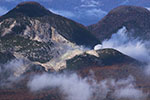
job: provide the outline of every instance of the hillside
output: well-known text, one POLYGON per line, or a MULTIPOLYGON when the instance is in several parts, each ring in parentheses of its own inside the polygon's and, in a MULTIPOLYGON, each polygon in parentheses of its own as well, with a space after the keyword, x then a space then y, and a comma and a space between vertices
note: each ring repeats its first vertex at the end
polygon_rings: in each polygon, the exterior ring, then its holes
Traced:
POLYGON ((6 14, 0 17, 0 25, 1 25, 0 29, 1 37, 2 37, 8 34, 18 34, 24 37, 26 36, 26 37, 40 41, 50 41, 52 33, 52 28, 54 29, 61 35, 66 39, 71 42, 75 43, 79 45, 83 45, 91 47, 100 42, 95 38, 95 37, 91 35, 89 31, 86 30, 84 26, 73 21, 58 15, 54 14, 42 6, 38 3, 34 2, 24 2, 20 4, 19 4, 13 9, 6 14))
POLYGON ((128 34, 136 38, 138 37, 139 38, 143 40, 149 40, 150 34, 150 11, 149 11, 145 8, 134 6, 120 6, 116 8, 115 8, 108 13, 104 18, 97 23, 89 26, 88 27, 89 30, 102 41, 102 40, 109 39, 112 35, 112 34, 117 32, 118 30, 124 26, 125 27, 126 27, 129 32, 129 33, 131 32, 132 34, 128 34))
POLYGON ((98 56, 92 55, 89 53, 88 52, 80 55, 78 55, 73 58, 68 60, 67 63, 67 69, 76 70, 84 70, 85 67, 85 69, 92 66, 101 66, 101 67, 105 66, 109 66, 117 64, 124 64, 137 63, 139 62, 134 59, 126 55, 125 55, 118 51, 113 49, 109 49, 109 48, 107 49, 101 49, 96 51, 95 54, 96 52, 98 56))
MULTIPOLYGON (((106 79, 110 79, 111 78, 116 80, 116 81, 123 78, 127 78, 129 75, 133 75, 136 79, 136 83, 138 88, 143 89, 146 91, 150 91, 150 87, 147 82, 148 80, 143 75, 139 75, 141 74, 141 68, 137 65, 141 64, 134 59, 121 53, 120 52, 113 49, 102 49, 95 52, 100 56, 96 56, 92 55, 94 53, 85 52, 87 53, 79 55, 67 61, 67 68, 62 71, 56 72, 50 71, 45 75, 54 75, 51 80, 52 84, 55 79, 54 77, 56 76, 56 80, 58 79, 59 81, 59 75, 63 75, 60 77, 65 77, 65 72, 68 77, 68 79, 60 81, 62 82, 62 83, 58 83, 55 85, 57 86, 57 84, 61 84, 63 85, 63 82, 71 82, 72 81, 68 81, 68 80, 71 73, 71 79, 74 77, 72 77, 75 73, 79 74, 80 79, 78 80, 82 82, 82 78, 86 78, 85 79, 94 75, 95 82, 100 82, 106 79)), ((46 88, 38 91, 30 91, 28 86, 29 82, 34 77, 32 76, 41 75, 45 73, 45 72, 41 67, 35 66, 31 67, 31 66, 22 74, 24 78, 19 79, 17 82, 12 82, 10 88, 4 85, 6 87, 0 87, 0 97, 2 100, 4 99, 9 100, 11 97, 11 100, 22 100, 26 99, 31 100, 50 100, 48 99, 57 100, 65 100, 66 96, 65 92, 62 92, 59 87, 49 87, 46 88)), ((112 100, 109 98, 116 99, 109 94, 113 93, 114 92, 111 89, 111 92, 108 92, 106 97, 103 98, 106 100, 112 100)), ((89 100, 97 100, 98 97, 95 95, 89 100)), ((40 80, 39 84, 39 88, 42 83, 40 80)), ((4 77, 1 78, 5 81, 4 77)), ((70 87, 73 88, 74 85, 70 87)), ((76 82, 75 79, 73 82, 76 82)), ((38 84, 34 84, 35 86, 38 84)), ((47 79, 45 80, 50 80, 48 79, 47 79)), ((45 83, 43 84, 48 84, 46 83, 45 83)))
POLYGON ((6 14, 0 17, 0 52, 7 51, 11 53, 17 58, 26 58, 31 61, 39 64, 48 62, 52 59, 59 56, 61 54, 65 52, 66 52, 65 48, 74 48, 77 46, 83 46, 89 48, 93 48, 95 45, 100 43, 101 42, 89 32, 84 26, 64 17, 54 14, 48 10, 38 3, 36 2, 22 2, 6 14))

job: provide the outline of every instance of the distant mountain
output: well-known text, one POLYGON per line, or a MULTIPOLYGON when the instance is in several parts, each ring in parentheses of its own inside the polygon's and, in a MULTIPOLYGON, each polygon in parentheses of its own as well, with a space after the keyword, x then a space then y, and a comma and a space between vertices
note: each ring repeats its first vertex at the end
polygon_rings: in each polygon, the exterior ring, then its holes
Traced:
POLYGON ((138 37, 139 38, 145 40, 149 40, 150 34, 150 11, 144 8, 135 6, 121 6, 112 10, 101 20, 98 23, 88 26, 88 29, 96 36, 102 41, 102 40, 110 38, 112 34, 117 32, 118 30, 124 26, 126 27, 130 34, 131 35, 136 38, 138 37))
POLYGON ((100 42, 95 38, 95 37, 91 35, 89 31, 86 30, 84 26, 73 21, 58 15, 54 14, 48 10, 46 9, 38 3, 34 2, 24 2, 18 5, 13 9, 6 14, 0 17, 0 22, 1 26, 0 29, 1 37, 5 36, 7 34, 17 34, 22 36, 25 37, 25 36, 31 39, 37 39, 37 38, 42 41, 47 41, 51 39, 52 28, 54 29, 61 35, 66 39, 78 45, 83 45, 91 47, 100 42))

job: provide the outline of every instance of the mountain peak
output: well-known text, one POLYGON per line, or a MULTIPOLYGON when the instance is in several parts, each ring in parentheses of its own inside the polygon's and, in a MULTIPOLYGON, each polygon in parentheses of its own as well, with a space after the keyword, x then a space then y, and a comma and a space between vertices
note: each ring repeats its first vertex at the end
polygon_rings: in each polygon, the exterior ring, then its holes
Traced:
POLYGON ((143 40, 149 40, 150 26, 150 11, 145 8, 136 6, 128 6, 123 5, 113 9, 101 20, 97 23, 88 27, 89 30, 94 34, 101 40, 109 39, 112 35, 113 34, 117 32, 120 28, 125 27, 127 28, 127 31, 132 32, 132 36, 135 38, 139 38, 143 40))
POLYGON ((112 10, 111 10, 109 14, 114 13, 127 13, 125 14, 130 13, 149 13, 149 11, 145 8, 137 6, 124 5, 120 5, 122 6, 117 7, 112 10))
POLYGON ((5 15, 3 15, 7 17, 5 18, 12 17, 21 16, 36 17, 40 17, 44 16, 49 15, 52 13, 40 4, 37 2, 23 2, 19 4, 13 9, 5 15))
POLYGON ((33 1, 24 1, 26 2, 22 2, 16 6, 28 5, 36 5, 42 7, 40 3, 33 1))

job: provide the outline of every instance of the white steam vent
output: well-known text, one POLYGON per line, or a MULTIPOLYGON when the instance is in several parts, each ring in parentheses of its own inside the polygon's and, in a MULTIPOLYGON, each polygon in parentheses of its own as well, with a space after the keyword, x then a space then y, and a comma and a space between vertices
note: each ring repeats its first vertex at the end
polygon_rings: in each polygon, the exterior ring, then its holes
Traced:
POLYGON ((94 48, 94 50, 97 50, 102 49, 102 45, 101 44, 97 44, 94 48))

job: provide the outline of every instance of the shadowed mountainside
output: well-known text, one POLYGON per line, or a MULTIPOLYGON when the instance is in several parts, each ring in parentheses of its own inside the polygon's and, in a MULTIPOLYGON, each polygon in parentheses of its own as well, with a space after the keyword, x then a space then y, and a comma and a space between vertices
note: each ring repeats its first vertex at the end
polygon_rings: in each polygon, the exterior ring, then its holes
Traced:
POLYGON ((20 4, 19 4, 13 9, 6 14, 0 17, 0 25, 1 25, 0 29, 1 37, 7 34, 18 34, 22 36, 26 36, 29 38, 30 38, 34 39, 36 36, 41 39, 41 40, 45 38, 50 40, 51 36, 52 27, 61 35, 68 40, 79 45, 83 45, 91 47, 100 42, 88 31, 86 29, 83 25, 77 23, 71 20, 58 15, 54 14, 42 6, 38 3, 34 2, 24 2, 20 4), (32 26, 32 30, 31 28, 32 26))
POLYGON ((124 26, 126 27, 129 32, 130 32, 134 34, 129 34, 136 38, 138 37, 139 38, 143 40, 149 40, 150 34, 150 11, 145 8, 134 6, 120 6, 116 8, 115 8, 108 13, 104 18, 97 23, 89 26, 88 27, 89 30, 102 41, 102 40, 109 39, 112 35, 112 34, 117 32, 118 30, 124 26))
POLYGON ((98 56, 97 58, 96 56, 85 53, 81 55, 78 55, 73 58, 68 60, 67 63, 68 67, 67 65, 67 69, 79 70, 83 70, 91 66, 109 66, 117 64, 124 64, 137 63, 141 64, 139 62, 132 58, 126 55, 125 55, 118 51, 113 49, 100 49, 102 50, 98 50, 95 52, 99 55, 98 56))

